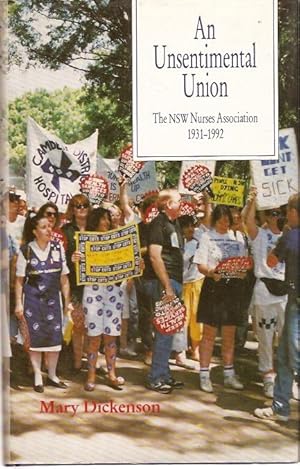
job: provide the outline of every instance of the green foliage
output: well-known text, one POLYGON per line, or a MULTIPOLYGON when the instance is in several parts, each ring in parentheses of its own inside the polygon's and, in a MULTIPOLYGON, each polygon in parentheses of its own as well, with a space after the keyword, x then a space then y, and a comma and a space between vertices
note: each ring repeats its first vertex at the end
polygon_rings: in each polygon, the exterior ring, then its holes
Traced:
POLYGON ((71 144, 88 136, 84 108, 79 99, 83 93, 80 89, 75 91, 66 88, 52 93, 43 90, 27 93, 9 104, 9 115, 8 134, 10 162, 17 175, 23 175, 25 170, 26 152, 26 136, 27 118, 31 117, 40 125, 58 136, 65 142, 71 144))
POLYGON ((181 161, 156 161, 156 169, 158 180, 158 182, 160 189, 167 188, 172 188, 177 187, 179 179, 180 172, 181 166, 181 161))
POLYGON ((115 102, 106 97, 100 98, 89 90, 84 93, 79 102, 84 106, 86 118, 86 122, 84 126, 87 133, 92 133, 97 127, 99 130, 99 151, 102 156, 106 158, 113 157, 120 154, 120 150, 126 146, 132 140, 131 121, 130 115, 123 117, 120 116, 115 102))

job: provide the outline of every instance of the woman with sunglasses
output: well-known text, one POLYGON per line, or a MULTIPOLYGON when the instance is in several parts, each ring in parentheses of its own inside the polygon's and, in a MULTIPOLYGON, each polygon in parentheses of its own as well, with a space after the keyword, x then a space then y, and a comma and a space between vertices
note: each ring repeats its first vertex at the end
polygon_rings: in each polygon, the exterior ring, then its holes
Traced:
POLYGON ((27 324, 30 340, 29 354, 34 373, 34 390, 40 393, 44 392, 41 370, 42 352, 47 352, 48 376, 47 384, 59 388, 68 387, 56 376, 56 369, 60 351, 62 346, 62 317, 60 292, 64 297, 64 313, 69 316, 70 310, 70 292, 68 276, 69 271, 66 264, 64 250, 60 242, 50 240, 52 230, 48 219, 40 215, 31 214, 27 218, 24 226, 23 243, 17 261, 16 284, 15 290, 16 294, 15 314, 19 320, 25 318, 27 324))
POLYGON ((47 202, 39 208, 37 214, 44 217, 48 219, 50 226, 52 230, 52 240, 54 240, 59 241, 63 243, 64 248, 66 248, 66 243, 64 235, 62 231, 59 226, 60 219, 59 214, 58 207, 52 202, 47 202))
POLYGON ((256 203, 257 189, 253 186, 250 190, 247 202, 243 211, 243 215, 252 250, 254 261, 254 272, 256 279, 251 303, 254 310, 254 322, 259 345, 258 349, 259 369, 262 375, 264 395, 269 398, 273 398, 274 381, 273 358, 274 358, 273 347, 274 334, 277 332, 280 337, 283 328, 284 320, 284 314, 287 301, 287 295, 282 295, 278 296, 271 293, 262 279, 267 279, 284 280, 285 274, 285 262, 279 262, 273 269, 267 265, 267 257, 269 253, 275 246, 282 233, 278 225, 278 221, 281 215, 279 207, 259 212, 265 216, 265 222, 262 227, 258 227, 256 223, 256 203))
POLYGON ((66 258, 68 267, 70 271, 69 277, 71 290, 71 301, 73 306, 72 317, 73 323, 72 342, 74 363, 73 364, 73 369, 74 373, 79 373, 81 369, 81 364, 83 352, 85 329, 84 315, 83 313, 82 304, 83 286, 77 286, 76 273, 74 262, 78 259, 74 255, 76 250, 75 237, 75 231, 85 231, 87 227, 87 222, 90 209, 90 203, 88 198, 83 194, 75 194, 69 202, 65 216, 68 221, 62 228, 66 241, 66 258))

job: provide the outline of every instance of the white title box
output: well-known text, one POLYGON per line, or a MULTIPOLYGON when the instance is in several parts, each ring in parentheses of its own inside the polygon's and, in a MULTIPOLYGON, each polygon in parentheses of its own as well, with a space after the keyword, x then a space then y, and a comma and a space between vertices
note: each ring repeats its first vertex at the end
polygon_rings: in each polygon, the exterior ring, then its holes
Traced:
POLYGON ((278 78, 277 55, 278 48, 277 27, 277 0, 163 0, 133 0, 133 146, 134 158, 150 160, 213 159, 278 159, 278 78))

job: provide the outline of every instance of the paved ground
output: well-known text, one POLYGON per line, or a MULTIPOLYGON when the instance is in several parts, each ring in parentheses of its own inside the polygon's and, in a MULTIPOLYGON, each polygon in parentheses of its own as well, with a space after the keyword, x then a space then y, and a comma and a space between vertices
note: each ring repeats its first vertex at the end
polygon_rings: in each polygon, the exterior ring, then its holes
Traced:
POLYGON ((185 382, 185 389, 175 391, 170 395, 163 395, 146 390, 143 385, 148 368, 142 361, 118 360, 119 374, 126 378, 126 385, 122 392, 108 388, 103 377, 99 376, 96 389, 92 394, 83 390, 85 371, 78 377, 72 378, 68 368, 70 358, 67 354, 61 364, 61 375, 70 386, 67 390, 45 387, 45 394, 36 394, 31 387, 31 380, 20 365, 15 373, 10 392, 11 414, 10 435, 7 439, 9 464, 21 464, 154 463, 253 463, 296 462, 299 458, 297 401, 292 400, 292 415, 288 424, 259 420, 252 415, 253 409, 268 403, 262 394, 262 385, 257 371, 255 343, 247 342, 247 352, 237 359, 237 370, 245 385, 245 390, 239 392, 222 388, 222 375, 218 347, 215 352, 212 374, 215 394, 206 394, 198 389, 198 370, 190 371, 172 366, 174 377, 185 382), (153 404, 159 404, 159 413, 107 413, 99 412, 101 404, 112 402, 116 404, 149 404, 143 408, 148 411, 153 404), (56 412, 62 410, 61 405, 78 405, 78 410, 74 416, 69 406, 67 413, 47 413, 40 411, 51 404, 56 412))

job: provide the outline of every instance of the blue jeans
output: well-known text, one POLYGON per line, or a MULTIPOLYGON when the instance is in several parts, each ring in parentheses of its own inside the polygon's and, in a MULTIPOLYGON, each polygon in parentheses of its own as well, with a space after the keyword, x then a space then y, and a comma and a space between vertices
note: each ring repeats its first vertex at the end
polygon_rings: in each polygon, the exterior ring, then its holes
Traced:
POLYGON ((295 299, 288 302, 286 309, 285 321, 277 352, 277 374, 275 379, 274 392, 272 407, 275 413, 285 416, 288 416, 290 412, 290 408, 289 401, 292 396, 292 389, 295 372, 299 377, 300 369, 300 306, 295 299))
MULTIPOLYGON (((148 381, 154 384, 158 382, 164 382, 168 381, 171 377, 169 365, 169 360, 172 349, 173 335, 164 335, 157 331, 155 331, 155 336, 153 350, 152 363, 151 370, 148 377, 148 381)), ((151 280, 147 286, 151 289, 153 301, 159 301, 161 297, 162 288, 160 282, 157 280, 151 280)), ((171 284, 176 296, 181 297, 182 288, 182 284, 175 280, 171 279, 171 284)))

